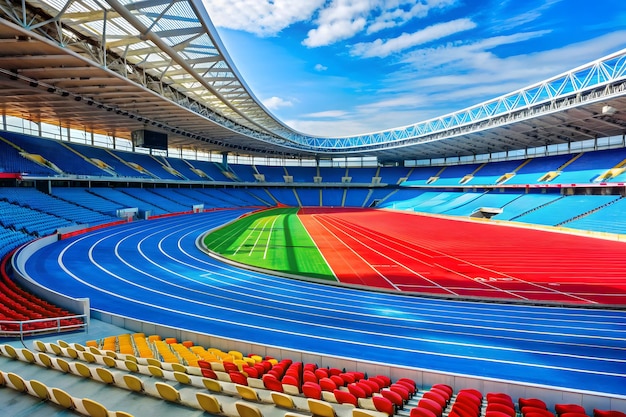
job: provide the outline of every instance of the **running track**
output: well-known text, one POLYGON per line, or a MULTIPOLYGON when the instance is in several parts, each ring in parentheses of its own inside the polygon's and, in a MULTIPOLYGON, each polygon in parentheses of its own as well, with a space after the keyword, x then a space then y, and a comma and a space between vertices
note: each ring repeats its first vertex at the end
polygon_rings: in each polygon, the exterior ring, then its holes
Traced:
POLYGON ((510 299, 523 301, 534 300, 546 302, 626 305, 626 243, 561 233, 471 221, 421 216, 410 213, 370 210, 307 208, 301 210, 300 217, 340 282, 390 289, 451 296, 510 299))
POLYGON ((38 250, 26 263, 25 271, 42 285, 73 297, 89 297, 94 309, 141 320, 253 343, 410 367, 620 395, 626 393, 626 311, 476 303, 422 298, 393 293, 379 293, 293 280, 242 270, 210 258, 197 248, 196 241, 203 233, 243 214, 245 210, 231 210, 137 222, 71 238, 38 250))

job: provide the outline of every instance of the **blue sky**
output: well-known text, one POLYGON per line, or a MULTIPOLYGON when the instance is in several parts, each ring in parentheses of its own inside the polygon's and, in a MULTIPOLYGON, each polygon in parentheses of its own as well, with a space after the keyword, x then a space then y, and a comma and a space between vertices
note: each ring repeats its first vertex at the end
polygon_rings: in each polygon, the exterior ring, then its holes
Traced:
POLYGON ((371 132, 416 123, 470 106, 549 78, 626 47, 626 1, 622 0, 338 0, 204 0, 211 19, 237 68, 254 94, 275 116, 294 129, 308 134, 333 137, 371 132))

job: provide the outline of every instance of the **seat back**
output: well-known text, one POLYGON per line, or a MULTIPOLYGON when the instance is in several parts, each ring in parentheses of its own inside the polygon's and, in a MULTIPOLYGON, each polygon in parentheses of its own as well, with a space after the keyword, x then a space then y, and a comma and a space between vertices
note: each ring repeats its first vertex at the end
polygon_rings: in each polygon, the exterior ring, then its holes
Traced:
POLYGON ((281 408, 288 409, 294 409, 295 407, 294 401, 290 395, 284 393, 273 391, 271 395, 272 400, 276 406, 281 408))
POLYGON ((263 415, 258 407, 251 404, 245 403, 238 400, 235 404, 238 413, 240 417, 263 417, 263 415))
POLYGON ((208 393, 198 392, 196 394, 196 398, 201 408, 205 411, 211 414, 222 414, 223 412, 221 405, 216 397, 208 393))
POLYGON ((313 416, 318 417, 336 417, 335 411, 331 404, 327 402, 320 400, 309 398, 308 403, 309 409, 313 415, 313 416))
POLYGON ((180 402, 180 395, 177 389, 167 384, 160 382, 156 382, 155 385, 159 394, 164 400, 177 403, 180 402))
POLYGON ((94 417, 108 417, 109 413, 105 406, 93 400, 86 398, 82 399, 82 404, 89 416, 94 417))

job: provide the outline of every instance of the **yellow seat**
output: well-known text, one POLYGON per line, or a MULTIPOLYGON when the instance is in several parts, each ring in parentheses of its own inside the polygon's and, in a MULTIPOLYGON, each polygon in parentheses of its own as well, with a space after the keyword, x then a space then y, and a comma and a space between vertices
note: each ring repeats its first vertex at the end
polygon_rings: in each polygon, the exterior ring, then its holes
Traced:
POLYGON ((379 411, 370 410, 368 409, 354 408, 352 411, 352 417, 387 417, 387 414, 379 411))
POLYGON ((295 405, 293 399, 290 395, 283 393, 272 391, 271 396, 272 400, 276 406, 281 408, 288 409, 295 409, 295 405))
POLYGON ((221 384, 219 381, 208 378, 203 378, 202 380, 203 384, 207 390, 219 393, 220 391, 221 393, 223 389, 221 384))
POLYGON ((104 356, 101 358, 105 365, 112 368, 117 366, 115 359, 111 358, 113 357, 106 356, 104 356))
POLYGON ((222 414, 223 410, 221 405, 216 397, 212 395, 201 392, 197 392, 196 397, 198 403, 203 410, 211 414, 222 414))
POLYGON ((127 374, 123 376, 123 380, 129 390, 140 393, 144 393, 144 388, 143 383, 141 379, 133 375, 131 375, 127 374))
POLYGON ((44 366, 50 369, 53 365, 52 364, 52 359, 46 353, 42 352, 38 352, 36 355, 39 362, 40 363, 44 366))
POLYGON ((17 352, 13 346, 6 344, 1 347, 3 348, 2 350, 7 354, 5 355, 13 359, 18 359, 18 357, 17 352))
POLYGON ((24 380, 18 375, 14 373, 10 372, 7 375, 8 380, 13 389, 20 392, 26 392, 27 390, 26 384, 24 380))
POLYGON ((98 344, 96 340, 89 340, 84 344, 88 347, 93 347, 97 348, 98 346, 98 344))
POLYGON ((61 358, 56 358, 56 362, 57 366, 56 367, 63 372, 67 373, 70 372, 70 366, 68 362, 65 359, 61 358))
POLYGON ((62 350, 59 345, 51 343, 49 346, 50 350, 56 355, 59 356, 63 354, 62 350))
POLYGON ((32 363, 36 362, 35 361, 35 355, 30 350, 23 348, 19 350, 21 351, 20 352, 25 361, 32 363))
POLYGON ((258 407, 254 405, 239 401, 238 400, 235 404, 238 413, 240 417, 263 417, 263 415, 258 407))
POLYGON ((77 359, 78 357, 78 353, 74 348, 70 347, 66 348, 66 356, 70 357, 72 359, 77 359))
POLYGON ((145 358, 146 360, 146 364, 149 365, 161 368, 162 366, 160 361, 151 357, 147 358, 145 358))
POLYGON ((155 385, 160 396, 165 400, 170 402, 179 403, 181 400, 179 391, 170 385, 160 382, 156 382, 155 385))
POLYGON ((113 373, 107 369, 105 368, 99 367, 95 369, 96 373, 96 374, 100 380, 106 384, 113 384, 115 381, 113 373))
POLYGON ((164 376, 163 370, 160 368, 155 366, 149 365, 147 366, 148 370, 152 376, 160 378, 163 378, 164 376))
POLYGON ((73 398, 69 394, 63 390, 58 388, 52 388, 51 391, 52 391, 51 400, 62 407, 69 409, 75 409, 75 404, 73 398))
POLYGON ((185 373, 174 371, 173 373, 174 377, 179 383, 187 385, 191 384, 191 378, 185 373))
POLYGON ((62 348, 67 348, 71 346, 66 342, 62 340, 57 340, 57 344, 62 348))
POLYGON ((90 363, 94 363, 96 362, 96 358, 95 355, 90 352, 86 352, 88 351, 82 353, 83 358, 86 362, 90 363))
POLYGON ((37 380, 30 380, 29 383, 32 391, 31 394, 33 394, 37 397, 44 401, 50 400, 50 396, 49 391, 47 386, 41 382, 37 380))
POLYGON ((325 401, 315 399, 311 398, 308 398, 308 403, 309 409, 314 416, 319 417, 336 417, 335 411, 331 404, 325 401))
POLYGON ((74 365, 77 374, 84 377, 87 377, 91 378, 91 371, 89 367, 84 364, 80 362, 75 362, 74 365))
POLYGON ((238 393, 243 399, 256 402, 260 401, 260 399, 256 390, 255 389, 248 386, 237 384, 235 384, 236 389, 238 393))
POLYGON ((82 404, 89 416, 94 417, 108 417, 109 413, 105 406, 95 401, 85 397, 82 401, 82 404))
POLYGON ((136 362, 126 360, 125 362, 124 360, 124 364, 127 369, 132 372, 139 372, 139 368, 136 362))
POLYGON ((35 349, 41 352, 45 352, 47 351, 45 343, 39 340, 35 340, 33 343, 35 349))

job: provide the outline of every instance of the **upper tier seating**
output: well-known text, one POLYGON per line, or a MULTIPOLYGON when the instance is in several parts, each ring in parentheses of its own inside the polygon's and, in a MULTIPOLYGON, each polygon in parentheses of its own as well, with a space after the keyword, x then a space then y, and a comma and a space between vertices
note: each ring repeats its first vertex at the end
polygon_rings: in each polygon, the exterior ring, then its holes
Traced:
POLYGON ((124 158, 125 152, 115 152, 109 149, 84 145, 83 144, 69 143, 67 145, 84 156, 91 159, 96 163, 100 163, 103 167, 102 170, 110 175, 121 177, 138 178, 151 178, 147 172, 142 172, 132 167, 125 162, 124 158))
POLYGON ((54 164, 66 174, 78 175, 85 176, 110 177, 111 175, 94 164, 86 160, 80 155, 67 146, 65 142, 35 137, 9 132, 3 132, 2 137, 8 140, 28 153, 39 155, 54 164))

